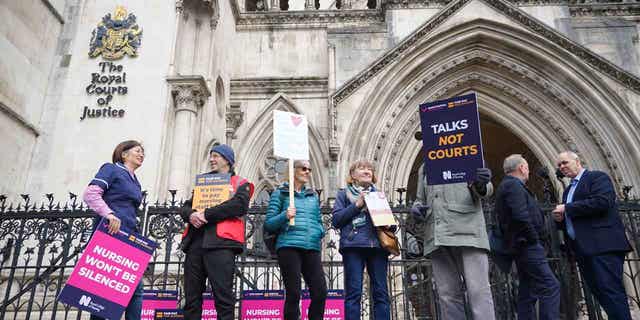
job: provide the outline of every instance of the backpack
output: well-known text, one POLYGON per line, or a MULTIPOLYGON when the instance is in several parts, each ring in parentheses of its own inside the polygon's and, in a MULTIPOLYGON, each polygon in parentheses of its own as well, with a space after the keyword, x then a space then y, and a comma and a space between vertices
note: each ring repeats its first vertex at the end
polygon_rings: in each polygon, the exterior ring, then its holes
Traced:
MULTIPOLYGON (((263 222, 263 229, 262 227, 263 235, 263 241, 265 246, 268 250, 271 256, 274 257, 276 254, 276 245, 279 232, 273 233, 266 230, 266 229, 263 222)), ((284 198, 281 194, 280 197, 281 207, 284 199, 284 198)), ((265 220, 266 222, 266 217, 265 220)))

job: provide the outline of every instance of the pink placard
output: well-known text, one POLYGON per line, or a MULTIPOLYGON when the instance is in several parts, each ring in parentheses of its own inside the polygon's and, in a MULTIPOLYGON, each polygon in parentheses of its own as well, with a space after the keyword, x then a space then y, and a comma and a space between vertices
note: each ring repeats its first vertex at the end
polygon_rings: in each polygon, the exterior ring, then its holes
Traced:
POLYGON ((107 233, 107 222, 103 219, 98 225, 93 235, 76 264, 67 282, 58 296, 58 301, 91 313, 98 316, 111 319, 119 319, 124 311, 141 280, 152 254, 157 246, 155 242, 139 235, 122 229, 113 235, 107 233))
MULTIPOLYGON (((327 294, 327 298, 325 304, 325 309, 323 319, 326 320, 343 320, 345 312, 344 311, 344 297, 343 290, 328 290, 327 294)), ((302 294, 301 305, 301 310, 302 320, 309 320, 308 313, 309 307, 311 302, 309 292, 308 290, 303 290, 302 294)))
POLYGON ((150 254, 119 241, 98 229, 94 234, 66 284, 112 301, 123 306, 127 305, 138 283, 146 268, 150 258, 150 254))
POLYGON ((145 290, 143 297, 141 320, 154 320, 155 314, 155 309, 177 309, 178 302, 177 291, 173 290, 145 290))
POLYGON ((217 312, 215 308, 214 300, 213 296, 211 292, 205 292, 203 295, 202 313, 201 318, 203 320, 217 320, 217 312))
POLYGON ((284 319, 283 313, 284 305, 284 290, 249 290, 247 291, 243 291, 241 305, 241 319, 246 320, 280 320, 284 319))

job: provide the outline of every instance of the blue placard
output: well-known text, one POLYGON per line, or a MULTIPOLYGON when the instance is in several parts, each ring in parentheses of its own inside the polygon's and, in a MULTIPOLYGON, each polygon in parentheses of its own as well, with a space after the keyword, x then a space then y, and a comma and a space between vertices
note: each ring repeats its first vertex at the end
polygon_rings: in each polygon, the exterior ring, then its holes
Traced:
POLYGON ((434 185, 447 184, 473 181, 475 179, 476 169, 484 166, 477 100, 476 93, 421 104, 419 108, 422 130, 424 159, 428 185, 434 185))

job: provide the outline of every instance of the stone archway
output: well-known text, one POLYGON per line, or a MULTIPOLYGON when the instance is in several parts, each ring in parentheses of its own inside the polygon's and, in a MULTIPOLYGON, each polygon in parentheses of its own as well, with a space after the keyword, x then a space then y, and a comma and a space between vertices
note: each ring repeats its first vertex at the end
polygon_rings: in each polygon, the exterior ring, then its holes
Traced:
POLYGON ((526 144, 535 156, 551 170, 558 151, 569 149, 579 152, 589 166, 609 172, 619 186, 626 184, 640 184, 640 143, 634 136, 638 135, 638 124, 625 102, 581 60, 561 48, 523 30, 499 23, 478 19, 451 28, 422 41, 390 66, 368 90, 368 94, 358 108, 366 108, 367 112, 356 112, 351 126, 346 131, 338 174, 343 175, 347 163, 358 158, 371 158, 379 163, 380 187, 387 191, 406 185, 412 169, 405 161, 415 159, 420 149, 420 144, 411 137, 419 128, 417 106, 421 103, 474 91, 478 93, 480 113, 507 128, 526 144))
MULTIPOLYGON (((544 199, 544 181, 536 175, 539 169, 547 169, 524 142, 501 124, 486 116, 481 115, 480 120, 483 144, 483 150, 486 167, 490 168, 493 173, 492 181, 496 187, 504 176, 502 166, 505 156, 516 153, 522 154, 528 162, 531 172, 528 187, 540 200, 544 199)), ((415 200, 419 168, 424 161, 422 153, 418 153, 416 157, 412 162, 411 171, 406 187, 406 198, 410 203, 415 200)), ((549 174, 553 179, 553 173, 549 174)))
MULTIPOLYGON (((239 148, 238 154, 241 161, 238 167, 238 173, 243 175, 256 184, 258 192, 268 189, 272 190, 280 183, 278 175, 272 168, 272 164, 278 161, 273 155, 273 121, 272 110, 278 110, 302 114, 303 113, 293 100, 283 93, 278 93, 272 97, 249 127, 242 139, 238 144, 239 148)), ((311 179, 311 186, 317 189, 323 189, 327 184, 327 176, 328 152, 324 151, 320 133, 310 122, 309 127, 309 134, 310 160, 313 171, 311 179)))

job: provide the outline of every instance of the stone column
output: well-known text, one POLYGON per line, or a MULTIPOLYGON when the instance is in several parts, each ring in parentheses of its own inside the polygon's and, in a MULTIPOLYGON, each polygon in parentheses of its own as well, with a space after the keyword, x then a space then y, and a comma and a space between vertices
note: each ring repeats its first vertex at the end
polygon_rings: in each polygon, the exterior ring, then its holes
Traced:
POLYGON ((271 5, 269 10, 272 11, 280 11, 280 0, 271 0, 271 5))
POLYGON ((176 0, 175 4, 176 14, 174 24, 174 35, 172 39, 172 43, 171 47, 169 67, 168 74, 171 75, 176 75, 176 69, 175 64, 177 52, 180 27, 180 23, 184 9, 183 4, 183 0, 176 0))
POLYGON ((315 0, 305 0, 305 9, 308 10, 315 10, 315 0))
POLYGON ((173 98, 175 116, 174 120, 172 145, 169 168, 169 172, 168 189, 177 189, 180 197, 188 197, 187 191, 191 189, 192 180, 191 172, 194 154, 193 155, 194 146, 198 125, 198 118, 201 113, 201 108, 204 104, 210 93, 202 76, 180 76, 167 78, 173 98))

